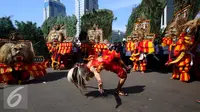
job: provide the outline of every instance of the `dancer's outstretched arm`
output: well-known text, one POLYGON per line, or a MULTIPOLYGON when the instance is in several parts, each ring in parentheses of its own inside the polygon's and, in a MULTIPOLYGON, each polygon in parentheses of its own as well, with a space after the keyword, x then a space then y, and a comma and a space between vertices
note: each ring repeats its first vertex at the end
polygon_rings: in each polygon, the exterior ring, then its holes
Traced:
POLYGON ((120 61, 119 61, 122 66, 126 69, 128 69, 128 68, 120 58, 120 61))
POLYGON ((99 73, 97 71, 94 67, 91 67, 90 70, 93 74, 94 72, 95 77, 98 82, 98 86, 100 93, 101 93, 105 92, 103 90, 103 83, 99 73))

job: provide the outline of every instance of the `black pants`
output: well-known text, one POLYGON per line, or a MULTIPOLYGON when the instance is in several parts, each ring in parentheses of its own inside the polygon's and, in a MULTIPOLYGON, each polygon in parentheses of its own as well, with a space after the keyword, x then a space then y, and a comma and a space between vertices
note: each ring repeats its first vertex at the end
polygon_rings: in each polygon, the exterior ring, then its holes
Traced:
POLYGON ((168 60, 169 59, 169 55, 168 54, 164 54, 163 57, 162 62, 163 60, 162 65, 165 67, 163 67, 165 71, 170 72, 172 72, 172 66, 166 66, 165 64, 168 60))
POLYGON ((130 65, 132 65, 133 64, 131 60, 130 61, 130 56, 125 56, 124 59, 126 61, 124 61, 127 66, 130 65))
POLYGON ((146 68, 149 69, 155 69, 155 66, 152 64, 156 62, 153 61, 155 61, 153 56, 154 55, 150 54, 146 56, 148 57, 146 58, 147 60, 147 64, 146 68))
POLYGON ((126 64, 125 55, 126 54, 121 54, 120 57, 122 61, 126 64))
POLYGON ((167 54, 162 54, 164 55, 160 55, 158 56, 160 60, 159 61, 159 65, 158 69, 164 72, 172 72, 172 66, 168 66, 164 64, 168 61, 168 59, 169 55, 167 54))
POLYGON ((73 62, 73 63, 77 63, 79 60, 79 53, 78 52, 74 52, 72 56, 73 62))

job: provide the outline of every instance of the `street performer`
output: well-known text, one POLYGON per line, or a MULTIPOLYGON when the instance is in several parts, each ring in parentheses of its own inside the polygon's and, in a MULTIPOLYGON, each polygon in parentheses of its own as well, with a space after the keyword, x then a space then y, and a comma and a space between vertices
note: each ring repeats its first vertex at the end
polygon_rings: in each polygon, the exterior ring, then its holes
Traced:
POLYGON ((122 86, 123 86, 126 80, 127 76, 127 70, 129 73, 129 68, 124 64, 120 57, 120 54, 113 50, 112 51, 107 49, 103 51, 102 56, 100 56, 96 58, 93 56, 89 56, 88 61, 88 63, 84 64, 80 64, 74 65, 76 66, 69 70, 68 75, 67 77, 69 82, 74 83, 77 88, 81 91, 86 89, 86 82, 88 82, 91 78, 95 77, 98 83, 99 92, 102 93, 104 93, 103 87, 103 83, 100 74, 101 70, 105 69, 105 70, 113 72, 117 74, 120 79, 118 83, 118 85, 115 91, 118 95, 127 96, 128 94, 123 92, 122 90, 122 86))

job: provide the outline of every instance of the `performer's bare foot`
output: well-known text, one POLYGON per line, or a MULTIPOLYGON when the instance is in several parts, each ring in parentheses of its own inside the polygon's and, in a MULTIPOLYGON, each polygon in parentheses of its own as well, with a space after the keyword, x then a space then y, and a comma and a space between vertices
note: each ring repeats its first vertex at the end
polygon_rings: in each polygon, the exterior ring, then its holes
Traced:
POLYGON ((119 95, 123 96, 127 96, 128 94, 123 92, 122 89, 121 89, 124 84, 126 80, 126 78, 120 78, 119 82, 118 83, 117 89, 115 89, 115 92, 119 95))
POLYGON ((143 74, 144 74, 144 71, 140 72, 143 74))
POLYGON ((123 96, 127 96, 129 95, 121 90, 119 90, 115 89, 115 91, 118 95, 123 96))
POLYGON ((200 103, 200 100, 196 100, 197 103, 200 103))
POLYGON ((100 89, 98 89, 101 94, 105 93, 104 92, 103 88, 103 84, 99 84, 98 86, 100 86, 98 88, 100 89))

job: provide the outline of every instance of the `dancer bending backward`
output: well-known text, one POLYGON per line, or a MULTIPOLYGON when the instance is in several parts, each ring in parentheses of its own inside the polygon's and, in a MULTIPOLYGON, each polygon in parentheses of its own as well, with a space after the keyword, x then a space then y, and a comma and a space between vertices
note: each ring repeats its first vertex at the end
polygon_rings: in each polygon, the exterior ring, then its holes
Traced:
POLYGON ((112 51, 107 49, 103 51, 102 56, 96 57, 96 58, 93 56, 89 56, 87 64, 82 64, 76 65, 71 69, 69 70, 68 75, 67 77, 69 82, 74 83, 78 89, 82 92, 84 90, 86 90, 86 84, 91 78, 95 77, 98 83, 98 87, 101 94, 102 93, 104 92, 103 87, 103 83, 100 74, 101 70, 105 69, 105 70, 113 72, 117 74, 120 79, 118 83, 118 85, 115 91, 118 95, 127 96, 128 94, 123 92, 122 90, 122 86, 123 86, 126 80, 127 76, 127 70, 129 73, 130 68, 127 67, 123 62, 120 57, 120 54, 113 50, 112 51))

